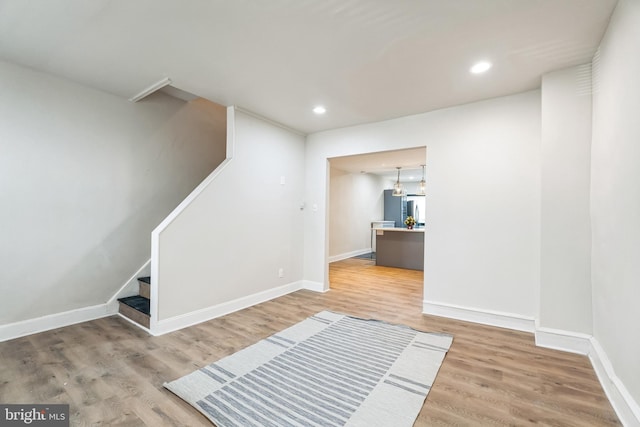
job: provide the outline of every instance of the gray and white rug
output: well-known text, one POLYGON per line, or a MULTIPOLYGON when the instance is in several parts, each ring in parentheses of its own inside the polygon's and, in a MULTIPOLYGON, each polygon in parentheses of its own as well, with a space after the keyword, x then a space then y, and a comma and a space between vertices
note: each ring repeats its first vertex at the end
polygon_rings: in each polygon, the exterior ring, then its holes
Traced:
POLYGON ((400 427, 413 425, 453 339, 452 335, 421 332, 405 326, 394 325, 379 321, 361 319, 331 312, 324 311, 242 350, 172 382, 165 383, 165 387, 195 407, 219 427, 236 426, 271 426, 276 427, 299 426, 389 426, 400 427))

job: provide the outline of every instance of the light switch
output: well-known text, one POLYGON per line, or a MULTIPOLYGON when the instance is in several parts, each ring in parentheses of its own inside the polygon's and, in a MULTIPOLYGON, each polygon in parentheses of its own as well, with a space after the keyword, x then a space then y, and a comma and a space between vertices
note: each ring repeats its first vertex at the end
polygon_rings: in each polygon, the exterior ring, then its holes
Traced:
POLYGON ((285 176, 281 176, 280 179, 280 183, 281 185, 285 185, 285 176))

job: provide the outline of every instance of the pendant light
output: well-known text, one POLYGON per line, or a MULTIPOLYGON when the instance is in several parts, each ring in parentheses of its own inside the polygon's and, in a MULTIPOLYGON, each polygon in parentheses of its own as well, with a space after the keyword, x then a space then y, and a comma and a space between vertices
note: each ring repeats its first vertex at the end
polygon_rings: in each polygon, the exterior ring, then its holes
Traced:
POLYGON ((420 195, 424 195, 426 194, 426 190, 425 171, 425 166, 427 165, 421 165, 422 169, 422 179, 419 183, 417 194, 420 195))
POLYGON ((394 196, 404 196, 404 192, 402 184, 400 182, 400 171, 401 167, 396 167, 398 171, 397 174, 397 180, 394 186, 392 194, 394 196))

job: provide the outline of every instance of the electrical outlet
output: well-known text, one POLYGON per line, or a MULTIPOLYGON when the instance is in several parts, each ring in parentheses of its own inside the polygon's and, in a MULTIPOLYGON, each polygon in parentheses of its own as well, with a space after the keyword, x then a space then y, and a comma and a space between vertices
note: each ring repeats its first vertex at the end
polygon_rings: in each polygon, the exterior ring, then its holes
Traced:
POLYGON ((283 268, 279 268, 278 273, 278 277, 280 278, 284 277, 284 270, 283 268))

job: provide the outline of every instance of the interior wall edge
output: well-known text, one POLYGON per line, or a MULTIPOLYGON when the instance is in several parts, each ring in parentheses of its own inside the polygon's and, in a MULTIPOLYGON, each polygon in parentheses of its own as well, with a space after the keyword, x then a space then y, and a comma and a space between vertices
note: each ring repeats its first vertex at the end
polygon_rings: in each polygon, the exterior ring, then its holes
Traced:
POLYGON ((302 283, 303 289, 315 292, 323 293, 327 292, 331 289, 322 283, 308 280, 302 280, 302 283))

